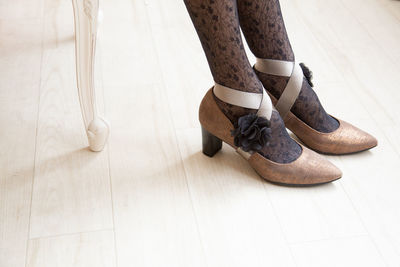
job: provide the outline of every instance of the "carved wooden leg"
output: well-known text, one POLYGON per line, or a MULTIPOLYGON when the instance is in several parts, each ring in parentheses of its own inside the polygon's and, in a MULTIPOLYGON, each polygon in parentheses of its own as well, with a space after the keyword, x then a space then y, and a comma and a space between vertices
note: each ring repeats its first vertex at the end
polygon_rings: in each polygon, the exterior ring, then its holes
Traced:
POLYGON ((96 104, 94 78, 94 66, 97 30, 98 20, 97 22, 99 4, 99 0, 72 0, 74 10, 75 28, 76 67, 77 79, 77 84, 81 109, 84 122, 89 142, 89 146, 92 151, 101 151, 104 147, 109 135, 109 126, 105 120, 98 115, 96 104))

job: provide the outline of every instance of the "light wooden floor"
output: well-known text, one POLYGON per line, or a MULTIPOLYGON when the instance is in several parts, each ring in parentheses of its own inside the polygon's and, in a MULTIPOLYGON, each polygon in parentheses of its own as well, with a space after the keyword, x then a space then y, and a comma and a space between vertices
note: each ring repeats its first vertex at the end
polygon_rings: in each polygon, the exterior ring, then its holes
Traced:
POLYGON ((281 0, 289 33, 298 58, 307 63, 314 72, 318 94, 330 112, 363 128, 379 138, 379 148, 352 156, 328 157, 344 171, 344 177, 335 183, 311 188, 288 188, 272 185, 260 179, 244 160, 227 146, 213 160, 202 155, 197 109, 200 99, 212 83, 206 60, 182 0, 103 0, 104 21, 100 28, 96 80, 102 108, 113 128, 108 146, 102 153, 89 153, 81 119, 75 82, 72 7, 69 0, 0 0, 0 267, 114 266, 185 267, 205 266, 226 267, 269 266, 400 266, 400 34, 400 2, 387 0, 281 0))

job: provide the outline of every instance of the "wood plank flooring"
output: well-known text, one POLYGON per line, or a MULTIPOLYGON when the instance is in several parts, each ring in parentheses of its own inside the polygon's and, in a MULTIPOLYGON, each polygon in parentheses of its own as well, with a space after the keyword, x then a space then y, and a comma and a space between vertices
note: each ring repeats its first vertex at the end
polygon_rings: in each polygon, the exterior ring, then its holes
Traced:
MULTIPOLYGON (((201 46, 182 1, 144 0, 101 0, 104 16, 99 32, 96 66, 96 82, 100 107, 113 128, 109 142, 103 153, 89 152, 81 118, 75 78, 72 4, 67 0, 0 0, 0 147, 0 267, 118 266, 181 267, 307 266, 400 266, 400 137, 400 66, 400 2, 387 0, 282 0, 281 3, 291 41, 297 57, 313 69, 318 93, 328 111, 374 134, 380 140, 377 148, 360 154, 327 157, 343 170, 344 178, 331 184, 309 188, 287 188, 266 183, 227 145, 213 159, 202 155, 197 109, 201 99, 213 82, 201 46)), ((246 46, 250 61, 254 62, 254 57, 246 46)))

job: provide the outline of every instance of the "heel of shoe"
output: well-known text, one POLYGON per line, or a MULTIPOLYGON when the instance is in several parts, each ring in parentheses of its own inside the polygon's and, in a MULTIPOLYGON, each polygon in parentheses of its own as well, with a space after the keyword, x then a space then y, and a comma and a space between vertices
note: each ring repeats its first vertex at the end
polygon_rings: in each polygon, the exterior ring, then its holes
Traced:
POLYGON ((210 133, 205 129, 202 126, 202 148, 203 154, 208 155, 206 156, 213 157, 222 147, 222 143, 221 139, 218 138, 210 133))

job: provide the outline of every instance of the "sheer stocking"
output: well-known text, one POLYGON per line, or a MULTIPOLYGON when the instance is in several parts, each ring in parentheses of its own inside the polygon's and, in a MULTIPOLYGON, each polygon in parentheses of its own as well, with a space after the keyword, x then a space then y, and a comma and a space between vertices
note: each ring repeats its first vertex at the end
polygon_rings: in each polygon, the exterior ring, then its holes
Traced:
MULTIPOLYGON (((240 25, 250 48, 256 57, 290 61, 294 61, 294 55, 288 38, 281 11, 279 0, 237 0, 240 25)), ((331 132, 338 128, 338 122, 326 113, 312 87, 304 80, 301 92, 292 109, 293 113, 310 126, 315 129, 322 132, 331 132)), ((276 97, 279 98, 287 84, 288 78, 256 72, 264 87, 276 97)))
MULTIPOLYGON (((247 59, 241 39, 236 0, 184 0, 186 6, 197 32, 208 61, 214 80, 218 83, 228 87, 247 92, 262 92, 262 85, 247 59)), ((265 157, 273 161, 283 163, 295 160, 301 154, 301 149, 299 145, 290 138, 281 119, 275 111, 271 119, 272 139, 269 145, 265 146, 261 152, 265 157)), ((239 117, 252 112, 256 113, 256 110, 250 110, 228 104, 216 99, 219 106, 229 119, 234 123, 239 117)))

